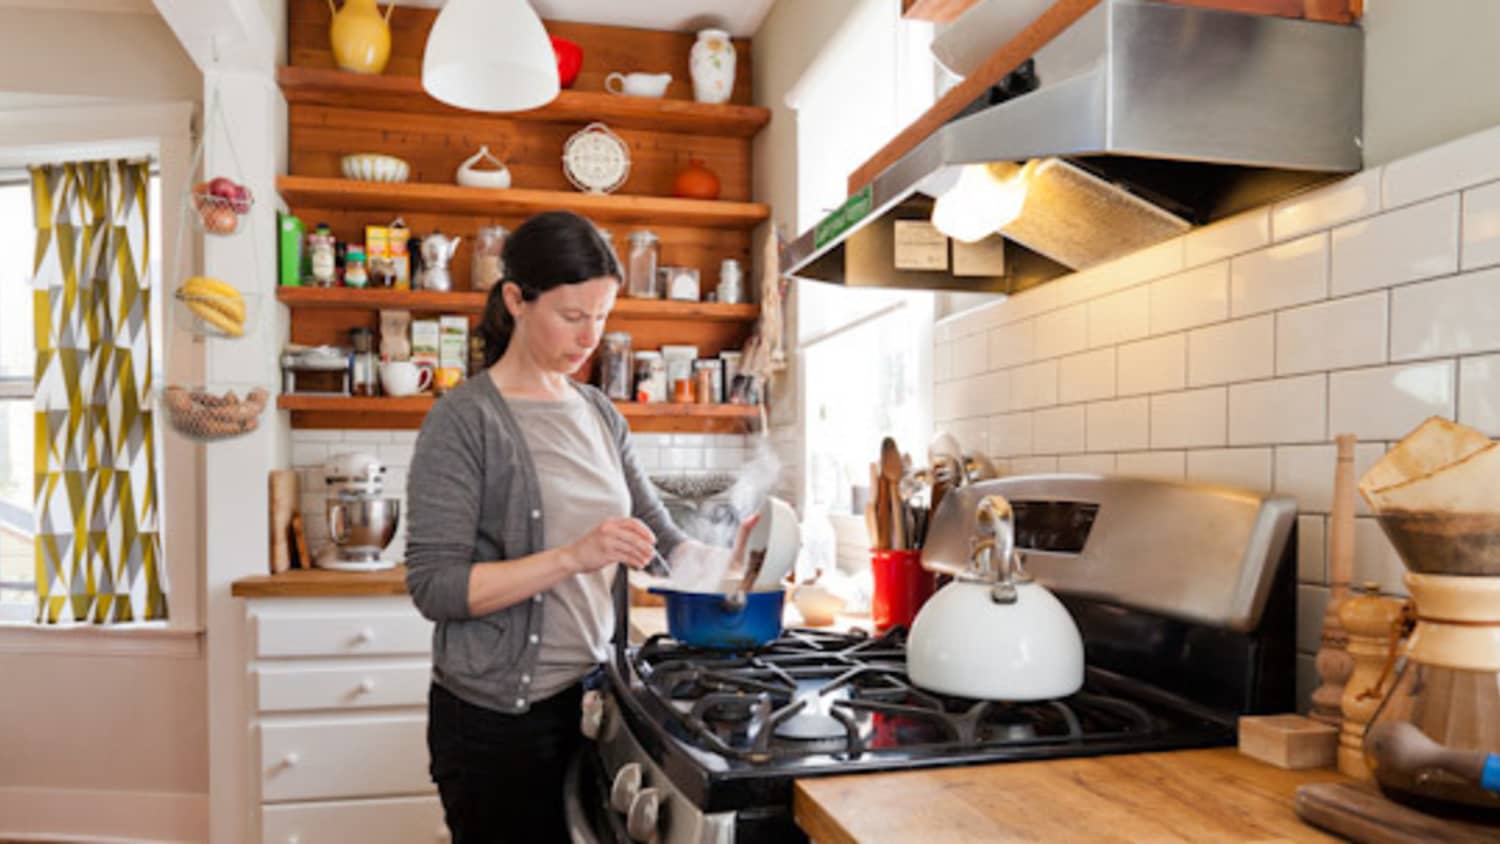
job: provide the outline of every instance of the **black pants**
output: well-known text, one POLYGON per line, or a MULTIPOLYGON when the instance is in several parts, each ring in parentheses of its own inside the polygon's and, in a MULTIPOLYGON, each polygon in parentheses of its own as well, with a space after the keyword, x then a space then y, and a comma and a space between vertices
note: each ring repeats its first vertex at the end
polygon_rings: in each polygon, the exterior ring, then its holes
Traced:
POLYGON ((453 844, 488 844, 568 842, 563 805, 563 786, 566 769, 582 740, 579 725, 583 685, 577 685, 536 704, 525 714, 511 715, 470 704, 434 683, 429 694, 428 742, 431 759, 430 773, 438 788, 453 844))

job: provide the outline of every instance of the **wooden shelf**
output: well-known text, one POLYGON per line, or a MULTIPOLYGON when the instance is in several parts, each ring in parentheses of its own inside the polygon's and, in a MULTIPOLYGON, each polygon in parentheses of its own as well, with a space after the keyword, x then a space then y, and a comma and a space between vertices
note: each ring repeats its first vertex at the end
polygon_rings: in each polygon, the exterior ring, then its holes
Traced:
MULTIPOLYGON (((404 309, 409 311, 477 314, 482 313, 488 294, 468 291, 441 292, 433 291, 307 287, 279 287, 276 296, 277 300, 294 309, 333 309, 356 310, 404 309)), ((620 298, 616 302, 610 318, 629 320, 668 320, 722 322, 752 322, 759 317, 759 305, 620 298)))
MULTIPOLYGON (((373 428, 416 429, 437 399, 427 396, 373 398, 283 394, 277 398, 277 408, 293 412, 292 427, 302 429, 333 428, 373 428)), ((635 432, 718 433, 741 433, 753 427, 760 415, 759 407, 750 405, 644 404, 630 402, 614 402, 635 432)))
POLYGON ((457 185, 408 183, 394 184, 302 176, 282 176, 277 179, 278 190, 289 206, 342 210, 526 216, 550 210, 569 209, 599 222, 692 226, 748 230, 769 218, 769 206, 759 203, 696 200, 662 197, 522 189, 497 189, 462 187, 457 185))
POLYGON ((611 126, 701 135, 752 138, 768 124, 772 113, 766 108, 738 105, 714 105, 682 100, 618 96, 605 93, 564 90, 548 105, 529 111, 490 115, 449 106, 429 96, 422 88, 419 78, 410 76, 357 74, 334 69, 283 65, 278 70, 278 82, 289 103, 412 113, 475 117, 490 116, 513 120, 584 124, 599 120, 611 126))

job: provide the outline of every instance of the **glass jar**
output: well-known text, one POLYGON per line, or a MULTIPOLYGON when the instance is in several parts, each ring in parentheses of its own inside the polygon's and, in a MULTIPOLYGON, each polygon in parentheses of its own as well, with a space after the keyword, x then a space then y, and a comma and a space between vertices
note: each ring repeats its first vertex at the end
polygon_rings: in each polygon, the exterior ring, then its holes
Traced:
POLYGON ((503 276, 504 268, 502 254, 509 231, 501 225, 481 226, 476 234, 472 252, 471 271, 471 289, 480 292, 488 292, 503 276))
POLYGON ((635 353, 635 400, 644 403, 660 403, 668 400, 668 380, 665 360, 661 352, 657 351, 642 350, 635 353))
POLYGON ((365 254, 362 245, 350 245, 346 251, 344 267, 344 285, 351 288, 364 288, 368 286, 369 280, 367 271, 365 254))
POLYGON ((734 259, 726 259, 721 263, 719 281, 716 291, 718 302, 726 304, 739 304, 744 302, 745 297, 743 283, 743 273, 740 263, 734 259))
POLYGON ((314 232, 308 235, 308 254, 313 284, 317 286, 328 287, 334 286, 336 275, 335 239, 327 223, 319 223, 314 232))
POLYGON ((353 350, 350 361, 351 391, 354 396, 365 397, 372 397, 379 394, 377 361, 373 346, 374 335, 372 330, 367 328, 354 328, 350 333, 353 350))
POLYGON ((632 374, 631 336, 624 332, 611 332, 605 334, 598 354, 599 368, 599 386, 608 398, 616 400, 630 400, 632 396, 632 374))
POLYGON ((662 291, 658 282, 657 273, 659 254, 659 241, 656 234, 648 230, 634 230, 629 235, 629 253, 627 267, 627 295, 634 298, 658 299, 662 297, 662 291))

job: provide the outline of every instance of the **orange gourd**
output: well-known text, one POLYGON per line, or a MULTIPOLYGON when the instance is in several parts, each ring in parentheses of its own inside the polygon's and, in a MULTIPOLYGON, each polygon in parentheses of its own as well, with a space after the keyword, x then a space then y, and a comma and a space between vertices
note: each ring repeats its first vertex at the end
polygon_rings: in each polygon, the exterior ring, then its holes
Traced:
POLYGON ((719 198, 721 186, 718 177, 699 160, 693 158, 689 164, 678 173, 674 179, 672 192, 675 197, 711 200, 719 198))

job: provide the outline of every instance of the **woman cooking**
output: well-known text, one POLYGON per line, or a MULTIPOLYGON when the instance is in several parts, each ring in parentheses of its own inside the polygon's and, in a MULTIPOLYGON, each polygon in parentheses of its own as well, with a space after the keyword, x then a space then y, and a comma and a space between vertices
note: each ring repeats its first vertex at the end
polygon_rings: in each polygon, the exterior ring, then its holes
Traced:
POLYGON ((427 415, 417 441, 408 483, 407 586, 420 613, 435 622, 428 730, 431 770, 455 844, 567 841, 562 794, 565 769, 580 741, 580 705, 585 679, 608 657, 616 620, 611 590, 621 563, 640 570, 658 553, 678 566, 720 566, 739 558, 754 518, 742 524, 733 553, 691 541, 673 524, 634 456, 626 421, 602 392, 571 379, 597 347, 622 277, 618 258, 590 221, 569 212, 550 212, 533 217, 513 232, 503 251, 504 277, 490 292, 480 327, 488 369, 450 391, 427 415))

